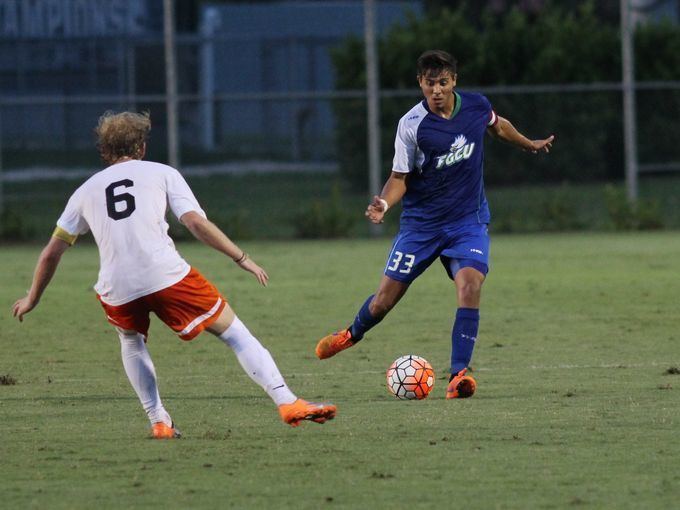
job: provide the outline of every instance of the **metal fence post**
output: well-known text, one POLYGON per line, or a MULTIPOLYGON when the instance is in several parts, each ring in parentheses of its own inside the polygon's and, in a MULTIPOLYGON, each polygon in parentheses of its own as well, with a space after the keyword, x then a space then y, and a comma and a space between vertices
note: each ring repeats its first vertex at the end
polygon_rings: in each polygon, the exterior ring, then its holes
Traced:
POLYGON ((203 97, 201 104, 201 113, 202 145, 205 150, 213 150, 215 146, 215 103, 214 99, 215 91, 215 35, 219 27, 220 17, 218 10, 212 7, 207 7, 204 11, 200 27, 200 33, 202 38, 200 48, 200 71, 199 82, 200 92, 203 97))
MULTIPOLYGON (((376 48, 375 23, 375 0, 364 0, 365 30, 365 51, 367 84, 366 82, 367 100, 367 114, 369 170, 369 189, 370 197, 380 194, 380 170, 381 166, 380 143, 380 97, 378 67, 378 54, 376 48)), ((382 233, 382 226, 371 224, 371 235, 378 235, 382 233)))
POLYGON ((174 11, 174 0, 164 0, 164 47, 166 78, 166 101, 167 123, 168 161, 170 166, 178 169, 180 164, 178 136, 178 123, 177 104, 178 100, 176 70, 175 32, 174 11))
POLYGON ((2 215, 4 211, 5 204, 4 197, 4 177, 3 173, 2 150, 2 121, 1 106, 0 109, 0 215, 2 215))
POLYGON ((630 5, 630 0, 620 0, 622 65, 624 144, 626 185, 628 199, 634 203, 638 197, 638 176, 637 131, 635 95, 634 57, 633 34, 634 27, 631 26, 630 5))

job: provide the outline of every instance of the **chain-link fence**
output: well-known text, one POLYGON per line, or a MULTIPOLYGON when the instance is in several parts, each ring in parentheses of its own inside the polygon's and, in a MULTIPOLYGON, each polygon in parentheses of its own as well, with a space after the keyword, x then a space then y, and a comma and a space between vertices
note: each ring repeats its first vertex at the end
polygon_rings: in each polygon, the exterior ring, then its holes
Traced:
MULTIPOLYGON (((178 36, 177 43, 179 121, 182 170, 189 176, 248 174, 289 176, 288 185, 277 178, 278 187, 269 194, 306 183, 336 182, 342 191, 354 187, 358 204, 366 198, 360 187, 367 183, 366 138, 366 95, 364 90, 335 90, 329 51, 340 40, 336 37, 236 37, 214 34, 178 36)), ((81 179, 101 167, 94 146, 93 127, 103 110, 150 110, 153 124, 149 158, 166 162, 166 103, 162 37, 150 36, 22 40, 20 44, 0 41, 0 130, 5 203, 12 209, 22 209, 26 201, 55 201, 45 216, 56 215, 75 183, 58 188, 31 184, 50 177, 81 179)), ((541 137, 555 132, 558 140, 550 157, 532 158, 495 142, 487 143, 486 176, 489 188, 527 182, 598 182, 623 180, 622 84, 618 83, 596 83, 497 87, 476 89, 488 96, 498 113, 507 117, 528 136, 541 137)), ((672 130, 680 110, 680 82, 646 82, 637 84, 637 129, 641 171, 651 174, 671 173, 680 168, 680 149, 672 130)), ((389 172, 396 119, 422 97, 415 88, 381 91, 383 172, 389 172)), ((327 198, 333 190, 324 183, 287 206, 304 210, 304 202, 327 198)), ((475 89, 465 82, 464 69, 458 82, 462 89, 475 89)), ((240 217, 247 218, 251 211, 244 206, 240 217)), ((248 181, 251 190, 263 179, 248 181)), ((210 208, 219 209, 219 197, 210 208)), ((279 228, 287 236, 292 229, 279 228)))

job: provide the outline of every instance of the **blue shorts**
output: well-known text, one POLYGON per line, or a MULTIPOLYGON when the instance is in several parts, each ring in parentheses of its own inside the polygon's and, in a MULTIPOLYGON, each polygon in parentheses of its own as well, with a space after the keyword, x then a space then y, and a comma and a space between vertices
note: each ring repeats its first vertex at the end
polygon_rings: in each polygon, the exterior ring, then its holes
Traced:
POLYGON ((438 256, 450 277, 454 278, 457 271, 464 267, 472 267, 486 275, 488 271, 489 251, 488 224, 470 224, 472 225, 449 226, 436 231, 428 232, 410 231, 400 231, 395 238, 385 267, 384 274, 392 279, 406 283, 411 283, 427 269, 438 256))

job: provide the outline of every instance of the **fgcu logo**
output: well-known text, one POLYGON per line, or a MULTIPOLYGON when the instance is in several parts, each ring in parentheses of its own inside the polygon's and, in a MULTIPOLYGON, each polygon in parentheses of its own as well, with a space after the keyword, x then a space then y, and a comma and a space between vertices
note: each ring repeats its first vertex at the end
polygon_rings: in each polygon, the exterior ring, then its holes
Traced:
POLYGON ((474 150, 475 144, 473 143, 467 144, 467 140, 464 135, 461 134, 456 137, 449 150, 449 152, 436 158, 437 163, 435 168, 440 169, 445 166, 449 167, 459 162, 470 158, 474 150))

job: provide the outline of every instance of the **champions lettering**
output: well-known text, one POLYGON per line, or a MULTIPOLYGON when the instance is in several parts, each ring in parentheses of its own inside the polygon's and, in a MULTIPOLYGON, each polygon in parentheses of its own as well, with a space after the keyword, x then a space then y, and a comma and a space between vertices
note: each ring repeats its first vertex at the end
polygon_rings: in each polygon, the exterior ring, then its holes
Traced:
POLYGON ((83 37, 100 36, 125 35, 142 33, 145 29, 144 25, 148 14, 148 0, 0 0, 0 39, 29 38, 83 37))
POLYGON ((467 141, 464 135, 459 135, 454 141, 451 146, 448 153, 440 156, 436 157, 437 164, 436 165, 436 169, 440 169, 445 166, 449 167, 463 160, 469 159, 474 151, 475 143, 466 144, 467 141))

